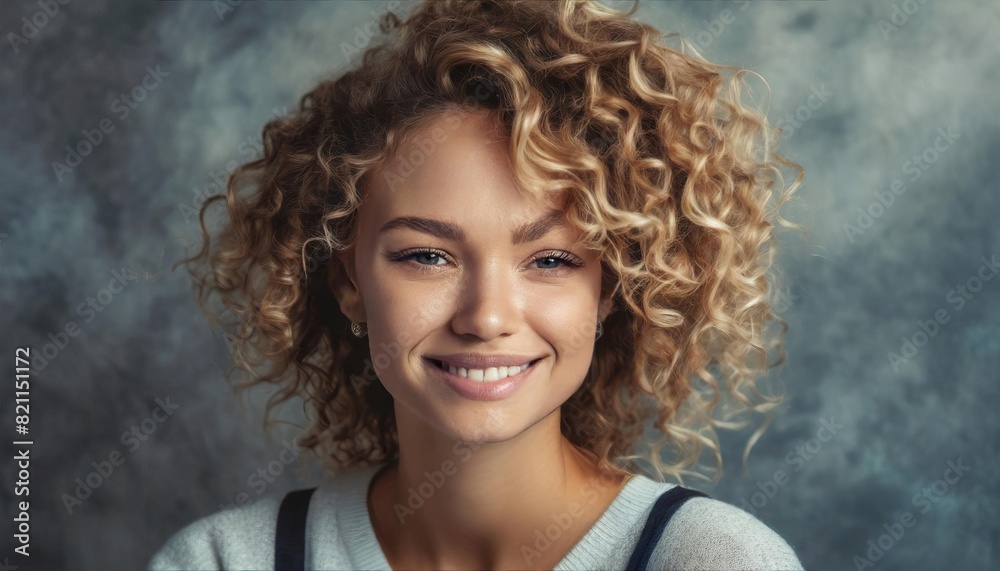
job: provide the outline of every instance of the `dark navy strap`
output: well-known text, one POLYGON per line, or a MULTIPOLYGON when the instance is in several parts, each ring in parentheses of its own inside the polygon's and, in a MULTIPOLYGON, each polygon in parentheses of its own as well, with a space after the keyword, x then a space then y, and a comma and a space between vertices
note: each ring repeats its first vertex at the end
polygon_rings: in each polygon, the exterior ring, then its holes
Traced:
POLYGON ((645 571, 657 544, 671 518, 684 502, 693 497, 709 497, 701 491, 675 486, 660 496, 655 503, 642 531, 636 547, 632 554, 626 567, 627 571, 645 571))
POLYGON ((311 496, 316 489, 315 487, 290 492, 286 494, 280 506, 277 521, 275 541, 275 571, 304 571, 305 565, 305 548, 307 515, 311 496))

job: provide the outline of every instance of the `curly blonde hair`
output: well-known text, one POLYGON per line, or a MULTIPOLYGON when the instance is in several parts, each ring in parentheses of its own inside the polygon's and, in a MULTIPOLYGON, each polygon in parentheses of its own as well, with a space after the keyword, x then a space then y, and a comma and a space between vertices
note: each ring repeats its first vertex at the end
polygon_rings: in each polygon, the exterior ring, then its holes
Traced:
POLYGON ((756 379, 786 358, 780 343, 788 325, 772 312, 774 238, 772 220, 797 229, 777 212, 802 182, 803 169, 772 150, 781 130, 773 128, 759 110, 740 101, 747 70, 707 63, 684 39, 676 51, 656 29, 593 1, 444 0, 421 3, 403 22, 390 10, 378 22, 387 40, 366 50, 359 67, 320 83, 302 97, 297 111, 268 122, 263 130, 263 157, 241 166, 231 175, 225 195, 212 196, 200 209, 202 248, 187 260, 200 306, 215 293, 240 319, 240 333, 233 341, 234 364, 246 374, 235 384, 240 391, 263 383, 274 387, 265 411, 265 424, 273 406, 295 397, 303 397, 310 424, 300 443, 326 460, 331 470, 392 460, 399 453, 392 398, 374 375, 367 340, 354 338, 330 288, 330 276, 343 270, 335 254, 356 246, 356 213, 369 182, 423 124, 451 110, 485 111, 508 139, 515 180, 527 193, 567 193, 566 218, 582 232, 582 243, 601 254, 604 292, 614 303, 582 387, 561 407, 563 436, 607 466, 649 459, 657 477, 695 475, 701 478, 703 445, 715 456, 717 481, 723 466, 716 428, 742 429, 748 422, 733 420, 754 410, 767 418, 747 442, 743 461, 785 397, 759 391, 756 379), (216 201, 225 201, 227 217, 214 245, 205 224, 206 209, 216 201), (797 168, 798 177, 773 205, 773 189, 784 187, 780 165, 797 168), (634 454, 649 423, 661 434, 645 454, 634 454), (782 325, 775 340, 766 331, 771 322, 782 325), (777 348, 778 360, 767 363, 769 350, 777 348))

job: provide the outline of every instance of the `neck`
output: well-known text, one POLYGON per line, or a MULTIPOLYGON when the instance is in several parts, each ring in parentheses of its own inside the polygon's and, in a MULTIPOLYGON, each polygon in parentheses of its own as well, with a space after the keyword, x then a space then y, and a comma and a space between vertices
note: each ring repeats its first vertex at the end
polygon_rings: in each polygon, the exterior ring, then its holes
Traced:
POLYGON ((400 449, 399 462, 383 471, 372 486, 370 501, 373 525, 392 567, 455 568, 552 568, 580 539, 611 503, 624 483, 626 473, 599 469, 595 459, 585 454, 561 435, 559 409, 516 437, 499 443, 465 443, 447 439, 404 414, 397 414, 400 449), (550 526, 562 532, 553 540, 550 526))

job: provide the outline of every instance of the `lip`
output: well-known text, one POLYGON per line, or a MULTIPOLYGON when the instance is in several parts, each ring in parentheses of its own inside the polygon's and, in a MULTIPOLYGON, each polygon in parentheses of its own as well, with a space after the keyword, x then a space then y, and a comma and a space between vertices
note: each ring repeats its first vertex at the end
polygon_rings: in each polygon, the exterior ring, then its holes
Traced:
MULTIPOLYGON (((425 357, 421 361, 429 368, 453 390, 465 398, 472 400, 500 400, 509 396, 521 386, 545 358, 536 358, 535 362, 527 369, 521 371, 516 375, 495 381, 481 382, 472 380, 439 368, 432 357, 425 357)), ((528 358, 523 362, 533 360, 528 358)))

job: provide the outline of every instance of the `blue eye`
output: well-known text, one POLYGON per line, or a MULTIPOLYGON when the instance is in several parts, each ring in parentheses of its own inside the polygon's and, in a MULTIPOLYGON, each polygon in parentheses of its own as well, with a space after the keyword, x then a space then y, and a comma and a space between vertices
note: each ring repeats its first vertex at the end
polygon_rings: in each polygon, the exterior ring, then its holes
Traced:
MULTIPOLYGON (((419 261, 422 257, 425 260, 445 260, 442 256, 434 252, 428 251, 424 251, 420 252, 416 252, 408 255, 402 259, 414 259, 419 261)), ((432 263, 430 264, 419 264, 422 265, 428 265, 432 266, 441 264, 432 263)))
MULTIPOLYGON (((447 254, 436 250, 428 249, 413 249, 395 253, 390 255, 390 261, 405 263, 422 271, 428 271, 435 266, 445 265, 448 261, 447 254), (434 263, 432 262, 444 261, 444 263, 434 263), (422 263, 427 260, 432 263, 422 263)), ((533 259, 531 263, 541 262, 550 264, 557 263, 553 266, 536 268, 544 272, 553 273, 564 271, 566 266, 571 269, 582 267, 583 263, 575 256, 566 252, 557 251, 543 252, 543 254, 533 259)))
POLYGON ((543 269, 552 269, 550 270, 558 269, 563 266, 567 266, 571 268, 576 268, 581 266, 582 264, 578 263, 572 258, 562 253, 551 253, 551 254, 539 256, 532 261, 534 262, 538 262, 542 260, 553 260, 561 264, 554 267, 546 268, 540 268, 543 269))
POLYGON ((414 266, 419 270, 429 270, 434 266, 443 265, 438 263, 422 263, 421 260, 434 262, 446 259, 445 253, 427 249, 413 249, 391 254, 389 257, 391 261, 404 263, 410 266, 414 266), (412 260, 415 263, 408 263, 412 260))

